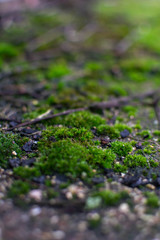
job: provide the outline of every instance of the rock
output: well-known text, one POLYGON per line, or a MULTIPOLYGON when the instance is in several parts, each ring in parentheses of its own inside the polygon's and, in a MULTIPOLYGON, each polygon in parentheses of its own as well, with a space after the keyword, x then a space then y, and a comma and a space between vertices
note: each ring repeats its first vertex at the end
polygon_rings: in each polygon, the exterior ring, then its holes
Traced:
POLYGON ((53 230, 52 235, 55 240, 60 240, 65 238, 65 232, 64 232, 60 230, 56 230, 58 231, 54 231, 53 230))
POLYGON ((24 151, 28 152, 32 152, 32 149, 33 143, 34 142, 30 141, 26 143, 25 143, 22 148, 24 151))
POLYGON ((36 160, 35 158, 29 158, 31 159, 23 160, 21 165, 24 166, 33 166, 33 165, 36 160))
POLYGON ((130 134, 130 132, 126 129, 122 131, 121 130, 120 134, 122 138, 125 138, 129 136, 130 134))
POLYGON ((11 168, 14 168, 20 166, 21 162, 19 158, 12 158, 14 159, 9 159, 9 164, 11 168))
POLYGON ((37 145, 35 141, 30 141, 26 143, 25 143, 22 148, 24 151, 28 152, 32 152, 32 151, 37 149, 37 145))
POLYGON ((98 176, 100 177, 94 177, 92 178, 92 182, 96 184, 104 183, 104 177, 102 176, 98 176))
POLYGON ((42 190, 38 189, 33 189, 35 190, 31 190, 28 195, 29 195, 30 198, 38 202, 42 200, 43 195, 42 194, 42 190))
POLYGON ((38 216, 38 214, 39 216, 41 212, 41 208, 39 207, 35 207, 30 210, 30 215, 34 217, 38 216))
POLYGON ((142 149, 143 148, 141 143, 136 143, 135 145, 136 149, 142 149))
POLYGON ((45 180, 45 176, 41 175, 43 176, 38 177, 34 177, 33 180, 35 182, 40 184, 44 184, 45 180))

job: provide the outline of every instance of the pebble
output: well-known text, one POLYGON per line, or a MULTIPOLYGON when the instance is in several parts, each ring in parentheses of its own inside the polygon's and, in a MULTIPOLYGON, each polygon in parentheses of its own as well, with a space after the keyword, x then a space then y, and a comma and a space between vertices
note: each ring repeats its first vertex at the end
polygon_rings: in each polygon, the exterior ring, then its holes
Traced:
POLYGON ((154 190, 155 188, 155 186, 151 184, 147 184, 146 187, 149 189, 154 190))
POLYGON ((78 225, 78 230, 81 232, 83 232, 87 230, 87 222, 85 221, 81 221, 78 225))
POLYGON ((34 217, 35 217, 41 214, 41 208, 39 207, 35 207, 30 210, 30 215, 34 217))
POLYGON ((50 220, 50 223, 54 225, 58 223, 59 221, 59 217, 55 215, 56 216, 52 216, 50 220))
POLYGON ((122 138, 125 138, 129 136, 130 134, 130 132, 126 129, 122 131, 121 130, 120 134, 122 138))
POLYGON ((38 189, 33 189, 35 190, 31 190, 29 193, 29 197, 34 200, 39 202, 40 201, 42 200, 42 191, 38 189))
POLYGON ((119 207, 119 211, 122 213, 127 214, 130 212, 129 205, 126 203, 122 203, 119 207))
POLYGON ((21 162, 19 158, 12 158, 14 159, 9 159, 9 164, 11 168, 14 168, 20 166, 21 162))
POLYGON ((55 231, 53 231, 52 234, 53 238, 57 240, 60 240, 65 238, 65 233, 63 231, 59 230, 55 231))

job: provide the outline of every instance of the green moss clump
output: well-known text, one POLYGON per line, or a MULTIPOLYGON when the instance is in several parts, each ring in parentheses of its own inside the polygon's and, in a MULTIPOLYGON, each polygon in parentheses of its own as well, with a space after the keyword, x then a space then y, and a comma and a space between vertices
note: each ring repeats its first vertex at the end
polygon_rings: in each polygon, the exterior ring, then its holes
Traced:
POLYGON ((79 178, 84 171, 87 175, 92 175, 92 169, 87 162, 87 160, 89 156, 89 150, 87 149, 83 146, 76 142, 73 142, 69 139, 65 139, 67 140, 63 140, 56 142, 52 143, 50 147, 48 148, 44 148, 42 147, 40 148, 41 154, 39 162, 39 169, 40 167, 42 173, 45 174, 51 174, 54 172, 62 173, 74 178, 79 176, 79 178))
POLYGON ((120 133, 119 132, 114 126, 105 125, 101 125, 97 127, 97 132, 99 135, 103 135, 106 136, 104 135, 111 137, 109 138, 114 139, 120 137, 120 133))
POLYGON ((127 170, 128 169, 127 166, 124 165, 119 163, 115 163, 114 166, 114 171, 120 173, 125 173, 127 170))
POLYGON ((141 155, 136 155, 137 154, 133 155, 128 155, 125 159, 123 163, 125 164, 123 165, 127 165, 126 166, 131 168, 140 166, 141 167, 147 167, 148 165, 148 163, 146 157, 145 157, 141 155))
POLYGON ((8 192, 8 196, 9 198, 13 198, 17 197, 21 195, 27 194, 31 188, 30 184, 26 182, 19 180, 15 180, 17 181, 14 181, 8 192))
POLYGON ((126 130, 127 130, 131 133, 132 132, 132 128, 128 126, 125 124, 120 123, 116 123, 115 125, 115 129, 116 129, 120 132, 126 130))
POLYGON ((15 57, 19 54, 19 52, 16 47, 8 43, 1 42, 0 45, 0 58, 3 59, 7 59, 15 57))
POLYGON ((43 136, 43 140, 46 141, 49 137, 54 136, 57 141, 66 138, 73 138, 81 142, 87 143, 85 144, 91 143, 91 139, 95 138, 91 131, 89 131, 83 127, 79 129, 74 127, 73 128, 69 128, 64 126, 55 127, 49 126, 51 127, 47 127, 47 129, 43 131, 42 136, 43 136))
POLYGON ((93 114, 88 111, 83 111, 85 112, 79 112, 71 114, 65 117, 64 121, 63 122, 64 125, 69 126, 80 128, 83 127, 89 129, 91 129, 93 127, 97 127, 102 124, 105 124, 105 119, 96 114, 93 114))
POLYGON ((137 107, 132 106, 128 105, 129 106, 125 106, 122 108, 125 113, 127 113, 129 117, 132 116, 134 116, 135 118, 137 111, 137 107))
POLYGON ((41 176, 41 173, 38 167, 31 167, 33 168, 18 166, 20 167, 14 168, 14 174, 21 177, 23 179, 32 179, 33 177, 37 177, 41 176))
POLYGON ((155 136, 160 137, 160 130, 155 130, 153 133, 155 136))
POLYGON ((109 88, 109 94, 115 95, 116 97, 123 96, 127 96, 127 91, 122 87, 118 84, 116 85, 114 85, 109 88))
POLYGON ((157 195, 153 192, 146 192, 146 194, 145 194, 147 198, 146 204, 148 207, 157 208, 160 206, 159 201, 159 199, 157 195))
POLYGON ((124 157, 128 155, 128 152, 129 154, 132 150, 132 145, 129 143, 127 143, 119 141, 116 141, 111 143, 111 148, 115 154, 116 153, 118 156, 122 157, 122 156, 124 157))
POLYGON ((148 130, 144 130, 139 133, 136 134, 139 135, 144 138, 150 139, 152 137, 150 131, 148 130))
POLYGON ((117 193, 113 191, 109 190, 105 190, 101 191, 97 193, 96 193, 92 196, 99 197, 100 197, 102 201, 102 204, 106 206, 113 206, 117 205, 120 201, 129 197, 128 193, 126 191, 122 191, 117 193))
POLYGON ((51 127, 47 130, 41 135, 43 136, 39 143, 39 147, 40 157, 37 162, 36 165, 43 174, 51 174, 54 172, 62 173, 73 178, 82 177, 84 171, 87 175, 89 177, 93 175, 93 169, 106 168, 112 168, 115 158, 116 160, 116 156, 111 149, 103 149, 96 147, 93 143, 89 145, 86 136, 80 135, 83 133, 87 133, 87 136, 91 137, 85 129, 80 129, 80 134, 77 141, 69 139, 69 135, 72 138, 76 132, 77 133, 78 129, 69 129, 62 127, 62 129, 54 128, 50 131, 55 131, 55 137, 59 138, 63 137, 67 135, 66 139, 59 140, 55 142, 48 141, 48 134, 52 134, 48 131, 51 127), (87 140, 87 145, 82 144, 87 140), (67 132, 70 130, 75 130, 72 132, 67 132), (63 132, 59 132, 60 129, 63 132))
POLYGON ((16 156, 19 157, 20 157, 22 152, 21 149, 18 144, 19 140, 17 135, 10 134, 6 134, 0 133, 0 166, 6 168, 8 165, 8 160, 9 158, 13 158, 14 156, 12 153, 14 151, 15 151, 17 155, 16 156))
POLYGON ((152 159, 150 159, 149 162, 150 166, 154 168, 158 167, 159 166, 159 162, 157 162, 152 159))
POLYGON ((112 168, 115 158, 116 160, 116 155, 109 149, 100 149, 96 147, 89 147, 89 151, 91 155, 90 159, 88 160, 90 164, 91 165, 96 167, 97 164, 102 167, 105 168, 112 168))
POLYGON ((48 79, 59 78, 60 78, 70 73, 70 69, 68 67, 65 62, 58 62, 60 63, 51 64, 48 70, 47 75, 48 79))

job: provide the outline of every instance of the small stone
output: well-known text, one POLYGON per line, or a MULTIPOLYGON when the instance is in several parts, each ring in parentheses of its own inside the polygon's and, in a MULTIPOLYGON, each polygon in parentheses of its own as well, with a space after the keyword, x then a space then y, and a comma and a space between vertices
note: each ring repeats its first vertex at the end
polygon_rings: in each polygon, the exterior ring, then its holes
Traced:
POLYGON ((94 177, 92 178, 92 182, 96 184, 104 183, 104 177, 102 176, 98 177, 94 177))
POLYGON ((39 202, 40 201, 42 200, 42 191, 38 189, 33 189, 35 190, 31 190, 29 193, 29 197, 34 200, 39 202))
POLYGON ((126 203, 122 203, 119 207, 119 211, 125 214, 128 214, 130 212, 129 205, 126 203))
POLYGON ((63 231, 59 230, 55 231, 54 232, 53 230, 52 235, 55 240, 60 240, 65 238, 65 233, 63 231))
POLYGON ((8 124, 12 127, 14 127, 18 125, 18 122, 14 121, 12 121, 8 124))
POLYGON ((81 232, 83 232, 87 230, 87 222, 85 221, 81 221, 78 225, 78 230, 81 232))
POLYGON ((24 128, 22 131, 23 133, 30 134, 35 133, 33 132, 37 131, 30 128, 24 128))
POLYGON ((32 152, 33 143, 34 142, 30 141, 26 143, 25 143, 22 148, 24 151, 28 152, 32 152))
POLYGON ((35 158, 32 158, 28 159, 22 161, 22 166, 33 166, 33 165, 36 160, 35 158))
POLYGON ((129 136, 130 134, 130 132, 126 129, 122 131, 121 130, 120 134, 122 138, 125 138, 129 136))
POLYGON ((67 200, 68 199, 72 199, 73 197, 72 193, 71 192, 67 192, 66 195, 67 200))
POLYGON ((30 215, 34 217, 38 216, 38 214, 39 216, 41 212, 41 208, 39 207, 35 207, 30 210, 30 215))
POLYGON ((16 156, 18 154, 14 151, 12 151, 12 155, 16 156))
POLYGON ((155 188, 155 186, 151 184, 147 184, 146 187, 149 189, 154 190, 155 188))
POLYGON ((52 216, 50 220, 50 223, 54 225, 57 224, 58 224, 59 220, 59 217, 55 215, 56 216, 52 216))
POLYGON ((136 149, 142 149, 143 147, 142 148, 142 143, 136 143, 135 145, 136 149))
POLYGON ((9 164, 11 168, 14 168, 20 166, 21 162, 19 158, 12 158, 14 159, 9 159, 9 164))
POLYGON ((41 175, 43 176, 38 177, 34 177, 33 180, 35 182, 40 184, 44 184, 45 180, 45 176, 41 175))

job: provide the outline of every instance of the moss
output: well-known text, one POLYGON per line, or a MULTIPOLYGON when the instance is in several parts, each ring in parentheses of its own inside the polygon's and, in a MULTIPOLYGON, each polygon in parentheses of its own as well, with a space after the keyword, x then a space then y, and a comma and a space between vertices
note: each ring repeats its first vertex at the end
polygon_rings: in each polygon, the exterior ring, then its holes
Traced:
POLYGON ((155 136, 160 137, 160 130, 155 130, 153 133, 155 136))
POLYGON ((119 163, 115 163, 114 166, 114 171, 120 173, 125 173, 127 171, 128 167, 124 165, 119 163))
POLYGON ((39 148, 39 149, 41 153, 39 162, 39 166, 43 174, 51 174, 54 172, 65 174, 73 178, 83 175, 81 174, 85 171, 87 175, 92 175, 92 168, 87 164, 87 160, 89 156, 89 150, 87 149, 83 146, 78 143, 74 142, 73 142, 69 139, 65 139, 67 140, 62 140, 51 144, 50 148, 39 148))
POLYGON ((101 218, 99 214, 98 213, 94 213, 90 215, 88 215, 88 222, 89 228, 93 229, 97 228, 100 224, 101 222, 101 218))
POLYGON ((158 167, 159 166, 159 162, 157 162, 152 159, 150 159, 149 162, 150 166, 154 168, 158 167))
POLYGON ((98 129, 96 129, 98 134, 101 135, 108 136, 112 139, 114 139, 120 137, 120 133, 119 132, 114 126, 105 125, 101 125, 96 128, 98 129))
POLYGON ((33 179, 31 178, 36 177, 41 176, 41 172, 40 172, 39 168, 35 167, 31 167, 33 168, 18 166, 20 167, 14 168, 14 174, 22 178, 23 179, 33 179))
POLYGON ((139 135, 144 138, 146 139, 150 139, 152 137, 150 131, 148 130, 144 130, 139 133, 136 134, 139 135))
POLYGON ((86 62, 85 69, 86 70, 90 72, 90 73, 94 73, 95 75, 95 73, 103 70, 103 67, 101 63, 97 62, 88 62, 87 64, 86 62))
POLYGON ((93 142, 89 145, 89 141, 92 136, 85 128, 80 129, 72 128, 74 129, 69 129, 65 127, 59 128, 55 128, 51 127, 46 130, 42 133, 42 138, 39 142, 38 146, 40 154, 40 158, 37 162, 37 165, 43 174, 51 174, 54 172, 62 173, 73 178, 79 177, 83 176, 82 175, 84 171, 89 177, 93 175, 93 169, 104 168, 112 168, 115 158, 116 160, 116 155, 109 149, 102 149, 95 146, 93 142), (57 140, 56 142, 48 141, 49 137, 53 134, 57 140), (66 139, 62 139, 66 137, 66 139))
POLYGON ((48 70, 47 75, 48 79, 59 78, 60 78, 70 73, 70 70, 65 62, 57 62, 59 63, 51 64, 48 70))
POLYGON ((83 127, 79 129, 74 127, 72 128, 70 128, 63 126, 60 125, 59 127, 47 127, 47 129, 42 132, 42 136, 44 141, 48 141, 46 140, 53 136, 54 136, 55 140, 57 140, 57 141, 62 139, 69 138, 75 139, 81 142, 83 142, 87 144, 91 143, 91 141, 94 137, 94 136, 91 131, 89 131, 83 127))
POLYGON ((116 141, 111 143, 111 148, 115 154, 116 153, 118 156, 122 157, 122 156, 124 157, 128 155, 128 152, 129 154, 132 150, 132 145, 129 143, 127 143, 119 141, 116 141))
MULTIPOLYGON (((150 155, 154 155, 152 154, 156 153, 156 150, 154 146, 149 144, 147 144, 145 148, 143 150, 144 153, 150 155)), ((143 144, 144 144, 144 143, 143 142, 143 144)))
POLYGON ((129 106, 125 106, 122 108, 125 113, 127 113, 129 117, 132 116, 134 116, 135 118, 137 111, 137 107, 132 106, 128 105, 129 106))
POLYGON ((54 97, 56 96, 51 95, 47 98, 46 103, 47 104, 51 106, 54 105, 57 101, 58 100, 54 97))
POLYGON ((132 128, 128 126, 125 124, 120 123, 116 123, 114 127, 116 128, 114 129, 116 129, 120 132, 126 130, 127 130, 131 133, 132 132, 132 128))
POLYGON ((139 121, 137 121, 137 123, 132 127, 137 130, 141 130, 142 128, 142 127, 139 121))
POLYGON ((83 111, 85 112, 79 112, 66 116, 63 122, 66 126, 70 126, 79 128, 83 127, 89 129, 91 129, 93 127, 97 127, 102 124, 105 124, 105 119, 96 114, 93 114, 88 111, 83 111))
POLYGON ((128 155, 123 162, 125 166, 126 164, 126 166, 131 168, 136 167, 147 167, 148 165, 148 163, 146 157, 142 156, 143 155, 139 155, 133 154, 135 155, 128 155))
POLYGON ((19 180, 15 180, 17 181, 14 181, 8 192, 8 197, 11 198, 15 198, 22 195, 27 194, 31 188, 30 184, 26 182, 19 180))
POLYGON ((126 191, 122 191, 117 193, 111 190, 105 190, 98 192, 94 194, 93 195, 93 196, 98 197, 100 197, 102 201, 102 204, 105 206, 114 206, 118 204, 119 202, 120 204, 120 201, 125 199, 129 197, 128 193, 126 191))
POLYGON ((91 210, 91 209, 95 209, 101 206, 102 202, 102 198, 99 196, 95 196, 93 197, 91 196, 87 198, 86 203, 86 207, 85 205, 86 209, 91 210))
POLYGON ((147 198, 146 204, 148 207, 157 208, 158 208, 160 204, 159 203, 159 199, 157 195, 155 193, 151 192, 148 192, 145 194, 147 198))
POLYGON ((20 146, 18 144, 19 142, 18 135, 10 134, 6 134, 0 133, 0 166, 6 168, 8 165, 8 159, 14 157, 13 152, 14 151, 17 153, 16 157, 20 157, 22 152, 20 146))
POLYGON ((5 59, 9 59, 15 57, 19 54, 19 52, 16 47, 8 43, 1 42, 0 45, 0 58, 5 59))
POLYGON ((91 155, 90 159, 88 160, 90 164, 91 165, 96 166, 97 164, 102 167, 105 168, 112 168, 115 158, 116 160, 116 155, 109 149, 100 149, 96 147, 89 147, 89 151, 91 155))
POLYGON ((48 188, 47 191, 46 195, 47 194, 48 199, 52 199, 58 197, 59 193, 58 195, 58 191, 57 193, 54 189, 51 188, 48 188))
POLYGON ((109 94, 115 95, 116 97, 123 96, 127 96, 128 95, 126 90, 118 84, 116 85, 111 86, 109 89, 108 88, 109 94))

